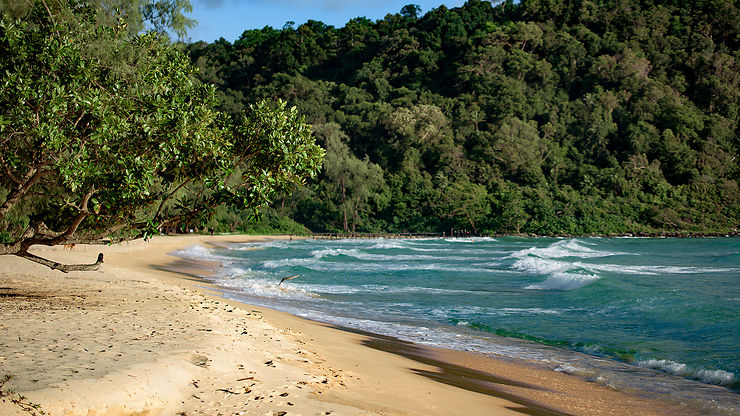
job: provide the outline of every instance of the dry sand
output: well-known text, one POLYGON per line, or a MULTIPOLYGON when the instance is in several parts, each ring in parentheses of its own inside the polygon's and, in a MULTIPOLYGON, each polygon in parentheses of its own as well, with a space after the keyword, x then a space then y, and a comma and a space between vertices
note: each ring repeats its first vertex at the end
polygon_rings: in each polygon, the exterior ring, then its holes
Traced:
MULTIPOLYGON (((252 236, 175 236, 108 246, 77 246, 72 250, 41 247, 33 253, 62 262, 92 263, 99 251, 105 253, 106 261, 98 272, 62 273, 14 256, 0 256, 0 375, 14 375, 2 390, 13 389, 51 415, 377 415, 567 415, 647 415, 678 414, 684 410, 621 393, 566 375, 538 369, 525 363, 493 359, 476 355, 428 348, 379 336, 342 330, 274 311, 222 299, 217 289, 197 278, 199 265, 178 261, 168 254, 180 247, 264 239, 252 236)), ((8 399, 19 396, 6 394, 0 401, 0 415, 28 415, 8 399)))

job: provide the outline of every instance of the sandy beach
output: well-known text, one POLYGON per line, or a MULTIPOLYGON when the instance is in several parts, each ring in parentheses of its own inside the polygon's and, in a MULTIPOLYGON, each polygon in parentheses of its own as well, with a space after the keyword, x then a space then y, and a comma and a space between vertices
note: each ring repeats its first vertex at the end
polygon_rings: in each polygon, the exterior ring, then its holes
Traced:
POLYGON ((14 376, 3 388, 0 415, 30 414, 10 400, 22 395, 49 415, 464 415, 649 415, 684 414, 686 410, 624 393, 560 373, 546 371, 524 363, 426 347, 375 335, 343 330, 271 310, 222 299, 218 289, 199 279, 200 265, 179 260, 168 253, 187 246, 252 241, 269 238, 249 236, 164 236, 110 246, 38 247, 33 253, 62 262, 92 263, 100 251, 107 259, 99 271, 62 273, 14 256, 0 256, 0 375, 14 376))

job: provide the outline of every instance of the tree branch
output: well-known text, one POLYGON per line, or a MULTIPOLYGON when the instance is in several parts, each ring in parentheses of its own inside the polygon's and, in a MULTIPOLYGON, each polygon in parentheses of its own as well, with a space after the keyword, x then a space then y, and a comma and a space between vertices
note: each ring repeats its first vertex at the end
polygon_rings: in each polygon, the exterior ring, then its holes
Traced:
POLYGON ((89 211, 87 207, 89 200, 95 192, 94 185, 83 197, 80 203, 80 211, 65 231, 58 234, 47 228, 43 223, 39 223, 34 226, 35 232, 33 237, 21 241, 21 247, 20 252, 25 252, 30 247, 37 244, 51 246, 67 243, 70 238, 75 232, 84 219, 89 215, 89 211), (42 235, 47 238, 38 238, 37 235, 42 235))
POLYGON ((94 185, 83 197, 82 201, 80 203, 80 211, 76 217, 73 220, 69 227, 60 235, 48 241, 48 245, 55 245, 64 243, 70 237, 74 234, 79 226, 85 218, 89 215, 89 211, 87 206, 90 199, 95 192, 94 185))
POLYGON ((174 190, 162 200, 154 217, 155 218, 159 217, 164 206, 167 201, 178 191, 188 183, 192 180, 188 179, 181 184, 174 190))
POLYGON ((68 265, 55 262, 43 258, 29 253, 26 251, 22 251, 15 254, 15 255, 29 260, 46 266, 52 269, 67 273, 71 271, 94 271, 99 269, 100 264, 102 264, 104 256, 103 253, 99 253, 96 262, 91 264, 72 264, 68 265))
MULTIPOLYGON (((43 4, 52 22, 52 24, 56 25, 56 23, 54 17, 45 1, 43 0, 42 0, 42 4, 43 4)), ((57 37, 61 39, 61 37, 58 30, 55 30, 56 34, 57 32, 57 37)))
POLYGON ((10 179, 18 185, 22 187, 23 183, 20 179, 16 178, 10 169, 9 164, 5 163, 5 161, 1 159, 0 160, 1 161, 5 168, 6 174, 10 179))

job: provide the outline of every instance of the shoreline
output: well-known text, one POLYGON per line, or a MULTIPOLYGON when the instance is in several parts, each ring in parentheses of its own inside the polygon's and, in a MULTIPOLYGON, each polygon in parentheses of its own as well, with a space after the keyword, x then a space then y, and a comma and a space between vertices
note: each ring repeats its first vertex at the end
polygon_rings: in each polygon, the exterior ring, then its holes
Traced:
MULTIPOLYGON (((13 257, 0 259, 0 311, 15 312, 25 326, 0 325, 0 335, 18 335, 19 340, 30 332, 36 337, 31 344, 20 342, 0 347, 0 370, 20 369, 14 388, 49 411, 59 409, 71 414, 85 414, 91 409, 100 414, 174 414, 180 408, 188 414, 206 414, 215 409, 224 414, 241 406, 246 415, 279 407, 290 414, 463 414, 602 415, 686 413, 687 409, 618 392, 565 374, 542 370, 522 362, 424 346, 311 321, 284 313, 219 297, 219 288, 198 277, 203 265, 179 263, 176 273, 167 265, 178 260, 168 253, 187 246, 262 241, 279 237, 223 235, 214 237, 204 236, 159 237, 148 243, 140 241, 108 247, 82 246, 73 252, 55 248, 42 248, 40 252, 63 261, 89 256, 98 250, 106 252, 106 262, 102 272, 76 272, 64 275, 13 257), (54 319, 47 310, 62 314, 73 326, 62 329, 68 336, 83 332, 89 337, 64 351, 100 341, 100 331, 112 330, 111 340, 121 338, 109 317, 127 315, 128 295, 167 315, 160 317, 142 314, 137 308, 131 314, 139 323, 156 327, 149 338, 157 338, 158 330, 180 325, 156 346, 142 341, 140 331, 126 335, 130 357, 111 360, 105 357, 108 350, 76 355, 58 351, 45 333, 54 319), (79 396, 102 379, 114 382, 107 388, 125 392, 128 397, 109 395, 106 402, 79 396), (36 389, 38 366, 17 364, 30 356, 45 367, 76 367, 78 372, 46 371, 42 389, 36 389), (72 291, 64 308, 39 303, 64 297, 56 295, 66 287, 72 291), (108 317, 89 333, 83 327, 100 314, 108 317), (103 304, 122 290, 127 290, 113 307, 103 304), (30 288, 58 291, 44 294, 22 292, 30 288), (51 354, 31 350, 46 343, 51 354), (153 380, 155 367, 167 380, 153 380), (269 377, 276 367, 283 373, 275 379, 269 377), (76 305, 74 295, 83 296, 83 306, 76 305), (158 309, 158 301, 164 297, 169 303, 158 309), (154 387, 154 398, 143 391, 154 387), (269 385, 256 395, 257 387, 269 385), (95 300, 96 291, 104 296, 95 300), (187 309, 174 314, 176 308, 187 309)), ((0 402, 0 412, 10 409, 0 402)))
MULTIPOLYGON (((590 382, 579 376, 560 373, 542 366, 542 363, 472 351, 464 351, 443 347, 431 346, 386 335, 301 317, 266 307, 269 311, 332 329, 365 337, 361 342, 362 346, 402 357, 415 362, 433 366, 437 369, 432 372, 408 368, 417 375, 470 392, 492 396, 513 402, 518 412, 534 415, 603 414, 660 414, 660 407, 674 415, 690 414, 690 410, 652 398, 624 392, 590 382), (610 401, 603 401, 594 407, 586 400, 560 397, 545 386, 531 383, 527 378, 566 387, 569 393, 593 392, 590 387, 616 394, 608 399, 629 398, 631 407, 612 406, 610 401), (521 378, 520 373, 528 374, 521 378)), ((217 248, 228 248, 228 244, 205 242, 209 246, 217 248)), ((200 275, 208 271, 207 262, 203 261, 200 275)), ((173 264, 182 260, 199 263, 193 260, 177 257, 173 264)), ((209 286, 219 289, 218 285, 202 280, 209 286)), ((248 304, 242 301, 233 300, 238 303, 248 304)), ((276 238, 284 240, 284 235, 276 238)))

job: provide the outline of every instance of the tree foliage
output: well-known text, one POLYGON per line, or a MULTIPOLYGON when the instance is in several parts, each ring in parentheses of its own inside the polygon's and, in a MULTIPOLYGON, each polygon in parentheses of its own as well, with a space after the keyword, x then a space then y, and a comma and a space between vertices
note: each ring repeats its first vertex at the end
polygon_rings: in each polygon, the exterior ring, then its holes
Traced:
POLYGON ((16 254, 41 262, 27 251, 34 244, 51 245, 132 238, 150 235, 160 227, 189 223, 204 223, 221 204, 253 212, 318 171, 323 151, 315 144, 310 128, 296 109, 281 102, 257 101, 238 114, 226 114, 216 110, 216 89, 212 86, 193 82, 195 70, 186 57, 155 32, 131 35, 123 23, 112 26, 97 23, 95 9, 76 9, 76 21, 58 19, 38 2, 25 20, 3 19, 0 23, 0 71, 3 75, 0 87, 0 153, 2 201, 0 216, 4 240, 2 254, 16 254), (88 53, 86 41, 109 45, 108 54, 88 53))
POLYGON ((172 32, 180 39, 185 39, 187 31, 196 25, 195 21, 187 17, 186 13, 192 12, 192 5, 190 0, 88 0, 84 1, 74 0, 45 0, 41 2, 34 0, 2 0, 0 4, 0 12, 4 14, 6 18, 26 20, 33 11, 42 5, 49 14, 58 21, 64 21, 68 24, 73 24, 77 21, 79 8, 83 7, 94 17, 98 24, 109 26, 119 22, 121 28, 132 34, 140 33, 145 30, 152 30, 161 34, 172 32))

